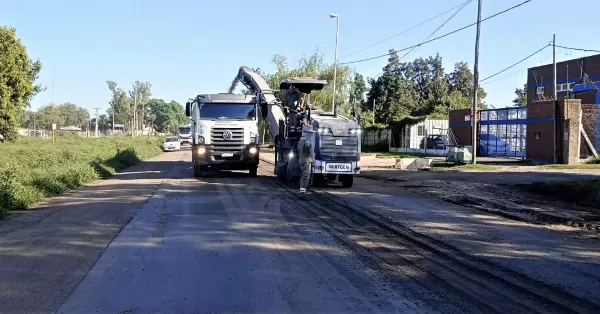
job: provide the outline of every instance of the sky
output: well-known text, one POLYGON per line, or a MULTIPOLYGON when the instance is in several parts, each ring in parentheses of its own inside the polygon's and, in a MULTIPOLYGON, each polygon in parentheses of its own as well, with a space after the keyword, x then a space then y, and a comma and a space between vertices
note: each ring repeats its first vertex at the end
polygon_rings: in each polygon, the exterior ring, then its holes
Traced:
MULTIPOLYGON (((15 27, 31 58, 41 60, 43 68, 38 82, 48 87, 32 101, 32 109, 51 103, 71 102, 88 109, 93 114, 98 107, 100 115, 106 111, 110 95, 106 80, 115 81, 122 88, 129 89, 135 80, 151 82, 153 97, 185 103, 187 99, 201 93, 214 93, 226 91, 240 66, 244 65, 270 72, 275 70, 271 60, 276 53, 285 56, 290 65, 297 63, 301 57, 319 51, 329 63, 334 63, 336 20, 329 17, 329 13, 338 13, 340 17, 338 58, 340 63, 358 60, 384 54, 391 48, 400 49, 419 43, 451 16, 450 12, 419 27, 362 51, 358 51, 414 26, 458 5, 466 0, 373 0, 369 1, 341 0, 287 2, 266 0, 254 1, 160 0, 0 0, 0 25, 15 27)), ((533 0, 525 5, 482 23, 479 66, 482 79, 511 65, 549 43, 555 33, 558 45, 587 49, 600 49, 595 30, 600 0, 533 0)), ((403 61, 439 54, 448 73, 459 60, 473 65, 476 28, 472 27, 465 30, 420 47, 408 55, 403 61)), ((511 106, 515 88, 525 84, 527 68, 552 62, 552 49, 546 49, 541 53, 482 84, 487 93, 486 102, 497 108, 511 106)), ((470 3, 436 33, 435 37, 475 22, 477 17, 477 0, 470 3)), ((377 75, 388 60, 384 57, 350 65, 366 77, 377 75)), ((524 0, 483 0, 482 19, 519 3, 524 0)), ((557 48, 557 62, 594 54, 557 48)))

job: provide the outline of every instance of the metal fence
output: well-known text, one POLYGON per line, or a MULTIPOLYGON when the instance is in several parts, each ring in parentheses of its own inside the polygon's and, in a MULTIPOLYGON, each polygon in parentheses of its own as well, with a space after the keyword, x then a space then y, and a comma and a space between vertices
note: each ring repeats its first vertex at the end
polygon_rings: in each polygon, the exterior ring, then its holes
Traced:
MULTIPOLYGON (((596 151, 596 152, 600 152, 600 104, 583 104, 582 107, 582 126, 589 140, 596 151)), ((580 157, 585 159, 592 156, 592 152, 589 148, 586 139, 582 136, 581 142, 580 157)))

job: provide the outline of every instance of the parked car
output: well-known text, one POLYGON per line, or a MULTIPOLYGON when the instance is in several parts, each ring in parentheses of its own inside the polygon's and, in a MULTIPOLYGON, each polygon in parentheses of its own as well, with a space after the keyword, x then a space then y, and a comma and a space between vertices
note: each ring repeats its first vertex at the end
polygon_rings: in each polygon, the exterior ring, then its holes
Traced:
POLYGON ((429 135, 421 141, 420 148, 423 149, 445 149, 448 145, 448 140, 447 136, 437 134, 439 135, 429 135))
POLYGON ((487 134, 479 134, 479 151, 482 156, 496 156, 501 155, 503 156, 510 152, 510 144, 506 141, 505 141, 493 134, 487 134))
POLYGON ((179 139, 177 136, 168 136, 170 137, 166 137, 162 144, 163 151, 167 152, 168 151, 180 151, 181 147, 179 139))

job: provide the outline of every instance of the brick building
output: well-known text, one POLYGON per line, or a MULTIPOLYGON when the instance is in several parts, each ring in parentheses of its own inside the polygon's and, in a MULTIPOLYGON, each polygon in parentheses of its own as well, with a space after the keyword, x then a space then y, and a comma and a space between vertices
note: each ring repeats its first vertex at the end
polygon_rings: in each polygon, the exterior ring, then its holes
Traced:
MULTIPOLYGON (((600 71, 600 54, 561 62, 557 63, 557 93, 558 99, 570 98, 581 99, 582 104, 600 104, 600 71)), ((535 102, 551 100, 553 97, 553 64, 547 64, 541 66, 533 67, 528 69, 527 84, 527 104, 529 105, 535 102)))
MULTIPOLYGON (((527 107, 514 107, 480 110, 478 121, 478 155, 491 156, 520 157, 542 163, 552 163, 555 156, 558 162, 572 163, 592 155, 591 145, 596 151, 600 151, 600 54, 557 63, 557 82, 558 112, 554 118, 553 87, 553 64, 528 68, 527 91, 527 107), (584 130, 587 138, 582 143, 579 128, 584 130), (554 152, 556 147, 556 157, 554 152)), ((451 111, 449 115, 450 128, 461 145, 471 145, 470 109, 451 111)))

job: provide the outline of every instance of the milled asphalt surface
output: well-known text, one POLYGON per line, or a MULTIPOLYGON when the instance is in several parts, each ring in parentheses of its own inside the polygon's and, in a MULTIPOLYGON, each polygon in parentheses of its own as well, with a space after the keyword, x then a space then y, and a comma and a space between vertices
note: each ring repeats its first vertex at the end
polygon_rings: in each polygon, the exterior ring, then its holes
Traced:
MULTIPOLYGON (((535 302, 506 284, 460 267, 455 261, 436 255, 402 242, 392 242, 396 235, 384 234, 378 225, 355 218, 332 220, 338 210, 326 205, 309 209, 317 200, 299 202, 265 178, 249 178, 245 172, 224 172, 219 176, 192 178, 189 150, 159 156, 109 180, 101 181, 42 205, 43 209, 15 215, 0 224, 0 313, 229 313, 364 313, 569 312, 562 308, 535 307, 535 302), (324 214, 333 209, 331 218, 324 214)), ((408 195, 370 180, 359 179, 351 190, 331 188, 327 191, 340 199, 368 207, 403 225, 463 249, 466 254, 483 258, 553 286, 540 288, 568 292, 583 300, 581 307, 588 312, 599 304, 600 279, 598 242, 569 230, 549 230, 466 209, 408 195)))

